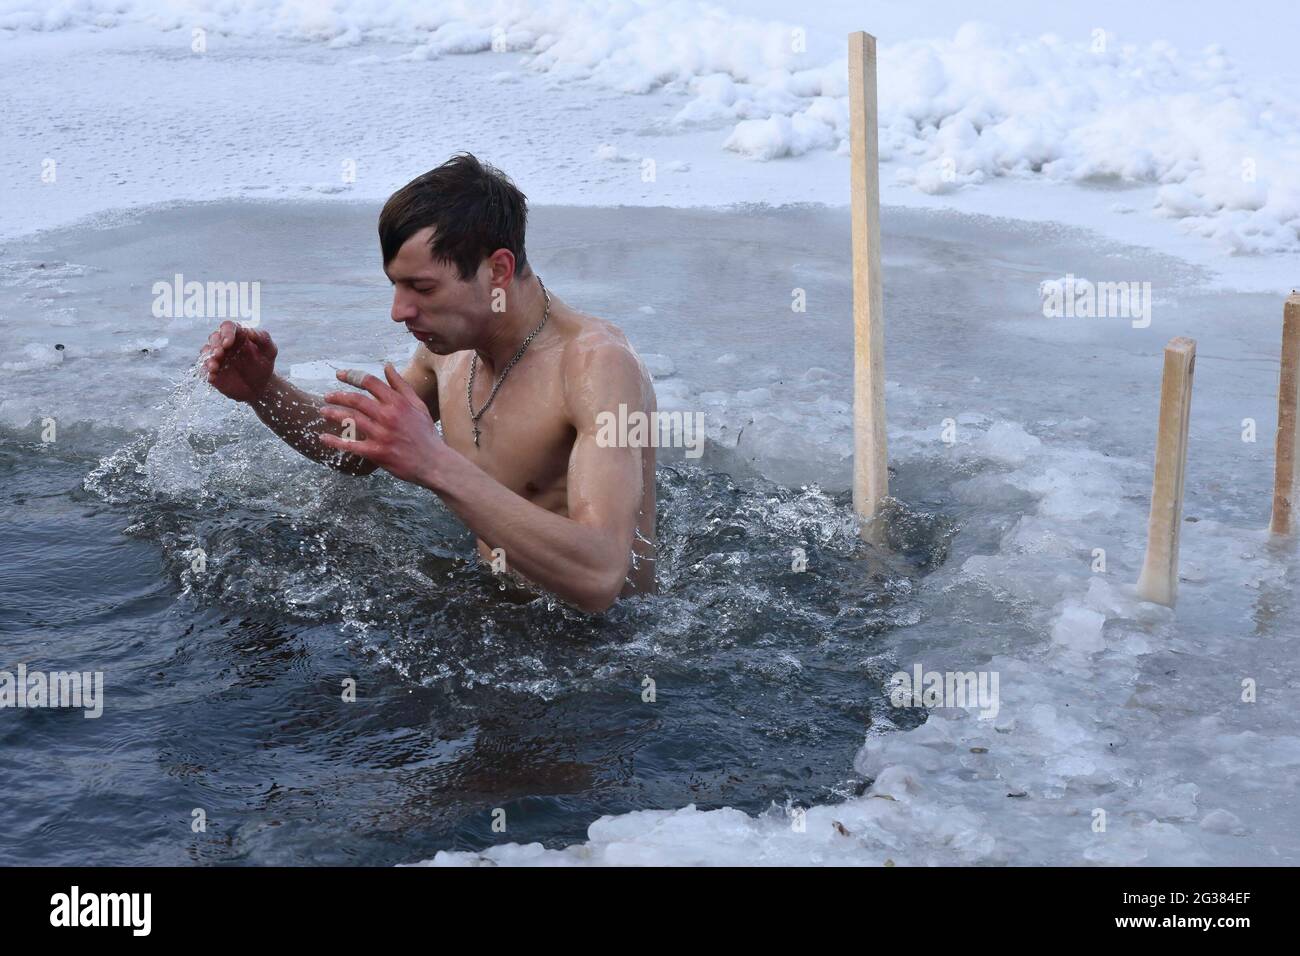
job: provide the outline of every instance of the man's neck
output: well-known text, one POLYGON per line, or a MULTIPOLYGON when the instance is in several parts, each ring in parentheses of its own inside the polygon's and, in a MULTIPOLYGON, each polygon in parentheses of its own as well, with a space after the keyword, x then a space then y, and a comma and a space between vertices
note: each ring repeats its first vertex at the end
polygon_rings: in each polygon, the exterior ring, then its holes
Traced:
POLYGON ((485 343, 476 349, 483 370, 493 376, 499 373, 518 351, 526 337, 541 323, 545 310, 545 298, 537 275, 531 272, 526 278, 515 280, 506 296, 506 310, 496 316, 485 343))

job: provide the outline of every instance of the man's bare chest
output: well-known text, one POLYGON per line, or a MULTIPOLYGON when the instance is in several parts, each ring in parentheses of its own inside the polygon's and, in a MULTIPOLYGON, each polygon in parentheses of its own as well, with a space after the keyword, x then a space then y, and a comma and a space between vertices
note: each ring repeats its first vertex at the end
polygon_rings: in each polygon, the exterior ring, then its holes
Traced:
POLYGON ((468 362, 450 361, 438 380, 439 406, 444 441, 514 492, 551 510, 563 503, 568 465, 576 433, 567 416, 561 382, 542 361, 528 368, 521 363, 503 380, 490 404, 491 378, 476 373, 473 400, 467 397, 468 362))

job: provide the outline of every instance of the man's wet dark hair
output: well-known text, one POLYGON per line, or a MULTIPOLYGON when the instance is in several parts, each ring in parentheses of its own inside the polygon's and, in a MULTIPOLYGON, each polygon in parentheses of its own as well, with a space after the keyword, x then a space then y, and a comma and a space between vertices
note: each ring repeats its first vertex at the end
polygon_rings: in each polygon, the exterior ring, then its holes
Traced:
POLYGON ((433 225, 432 258, 456 265, 461 279, 468 280, 477 270, 482 260, 503 247, 515 255, 517 275, 528 275, 529 269, 525 254, 526 197, 505 174, 468 153, 458 153, 443 164, 419 176, 390 196, 379 217, 378 229, 384 265, 388 265, 411 235, 433 225))

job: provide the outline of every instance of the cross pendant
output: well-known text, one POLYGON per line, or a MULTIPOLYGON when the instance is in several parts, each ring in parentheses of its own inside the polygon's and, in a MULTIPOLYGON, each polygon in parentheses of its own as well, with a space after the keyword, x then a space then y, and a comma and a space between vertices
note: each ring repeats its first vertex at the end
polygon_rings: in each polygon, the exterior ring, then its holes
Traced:
POLYGON ((480 430, 476 424, 475 424, 473 428, 473 435, 475 447, 479 447, 479 442, 480 430))

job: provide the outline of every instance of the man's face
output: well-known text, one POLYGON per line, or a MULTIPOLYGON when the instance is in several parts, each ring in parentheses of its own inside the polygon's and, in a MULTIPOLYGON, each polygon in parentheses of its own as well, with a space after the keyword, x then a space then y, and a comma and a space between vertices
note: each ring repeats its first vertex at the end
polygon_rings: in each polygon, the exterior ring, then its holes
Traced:
POLYGON ((384 268, 394 287, 394 296, 391 314, 393 320, 401 323, 432 352, 444 355, 478 346, 490 325, 490 270, 481 269, 467 280, 461 280, 455 264, 435 261, 429 247, 435 228, 429 227, 414 234, 403 244, 398 253, 384 268))

